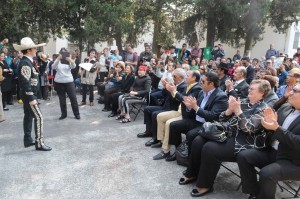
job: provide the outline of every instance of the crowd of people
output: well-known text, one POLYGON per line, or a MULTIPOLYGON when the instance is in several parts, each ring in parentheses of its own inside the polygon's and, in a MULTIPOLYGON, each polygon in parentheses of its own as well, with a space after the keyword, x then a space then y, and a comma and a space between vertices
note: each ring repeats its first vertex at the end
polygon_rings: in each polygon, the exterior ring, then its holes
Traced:
POLYGON ((227 57, 221 43, 214 47, 211 53, 212 58, 208 60, 203 57, 203 50, 197 42, 190 50, 186 43, 180 48, 173 46, 164 50, 159 58, 151 50, 150 45, 145 45, 145 51, 139 54, 135 52, 133 46, 128 44, 120 52, 115 45, 100 52, 95 49, 89 49, 87 58, 82 60, 78 51, 69 52, 67 48, 62 48, 58 54, 54 54, 51 61, 44 53, 35 50, 43 44, 34 44, 30 38, 23 38, 20 45, 14 45, 16 51, 9 57, 6 46, 8 39, 2 40, 0 60, 0 77, 2 96, 0 100, 0 122, 5 121, 3 111, 8 111, 7 105, 13 104, 13 95, 17 96, 18 103, 24 103, 24 147, 35 146, 37 150, 51 150, 42 140, 42 120, 36 99, 50 100, 48 94, 50 89, 48 85, 53 84, 59 98, 61 113, 60 120, 67 118, 66 95, 70 99, 72 110, 76 119, 80 119, 79 106, 94 106, 94 89, 98 90, 98 103, 103 105, 102 112, 109 112, 107 116, 123 123, 131 122, 130 113, 132 103, 146 102, 144 109, 145 132, 137 134, 138 138, 151 137, 144 146, 155 148, 162 148, 161 152, 153 156, 153 160, 173 161, 177 159, 175 151, 183 142, 181 134, 185 134, 188 166, 179 180, 180 186, 196 181, 195 187, 191 192, 192 197, 200 197, 214 191, 213 185, 222 162, 238 162, 242 181, 242 191, 249 195, 249 199, 275 199, 276 183, 283 180, 300 180, 300 83, 300 47, 292 58, 275 50, 272 44, 263 57, 259 58, 242 57, 239 51, 231 58, 227 57), (221 142, 202 136, 209 126, 221 127, 227 138, 221 142), (32 118, 35 118, 36 140, 31 139, 32 118), (80 104, 77 100, 77 90, 82 95, 80 104), (255 168, 260 168, 258 181, 255 168))

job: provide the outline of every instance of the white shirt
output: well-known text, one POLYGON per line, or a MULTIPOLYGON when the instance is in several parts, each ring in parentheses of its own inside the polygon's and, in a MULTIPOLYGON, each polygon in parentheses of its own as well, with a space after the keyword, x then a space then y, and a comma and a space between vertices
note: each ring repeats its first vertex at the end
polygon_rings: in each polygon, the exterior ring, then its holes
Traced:
MULTIPOLYGON (((288 129, 288 128, 293 121, 300 115, 300 110, 295 110, 289 114, 284 121, 282 125, 282 128, 287 129, 288 129)), ((276 140, 272 142, 272 147, 276 150, 278 150, 279 141, 277 140, 276 140)))
MULTIPOLYGON (((200 108, 203 109, 204 109, 204 108, 212 93, 214 92, 215 88, 211 90, 207 93, 206 92, 202 92, 204 93, 204 97, 200 105, 200 107, 196 110, 196 114, 200 108)), ((196 121, 198 121, 202 123, 206 122, 204 118, 197 115, 196 116, 196 121)))

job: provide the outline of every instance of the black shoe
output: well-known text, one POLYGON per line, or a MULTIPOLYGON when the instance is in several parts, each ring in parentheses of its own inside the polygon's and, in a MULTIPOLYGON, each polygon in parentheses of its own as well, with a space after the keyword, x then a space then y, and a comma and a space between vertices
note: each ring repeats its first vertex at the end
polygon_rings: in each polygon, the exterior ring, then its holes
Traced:
POLYGON ((146 132, 137 134, 137 137, 140 138, 151 137, 152 136, 151 133, 144 131, 146 132))
POLYGON ((6 107, 2 109, 5 111, 7 111, 10 110, 6 107))
POLYGON ((62 115, 63 116, 59 117, 59 120, 62 120, 66 118, 68 116, 64 115, 66 116, 62 115))
POLYGON ((158 140, 151 138, 153 139, 151 139, 145 143, 145 146, 149 147, 150 146, 159 142, 158 140))
POLYGON ((35 144, 36 150, 43 151, 51 151, 52 149, 52 148, 48 146, 43 143, 39 144, 36 142, 35 144))
POLYGON ((173 154, 168 156, 167 158, 166 156, 166 161, 175 161, 176 159, 175 151, 173 154))
POLYGON ((101 110, 104 112, 109 112, 111 110, 107 108, 105 108, 101 110))
POLYGON ((35 141, 30 142, 32 143, 24 143, 24 147, 27 148, 31 146, 35 146, 35 141))
POLYGON ((75 118, 79 120, 80 119, 80 115, 75 115, 75 118))
POLYGON ((161 148, 162 147, 162 143, 160 141, 151 145, 151 148, 161 148))
POLYGON ((180 185, 184 185, 189 184, 196 180, 196 178, 194 177, 190 179, 187 179, 183 177, 181 179, 180 177, 179 183, 180 185))
POLYGON ((111 114, 107 117, 113 117, 117 116, 117 113, 111 112, 111 114))
POLYGON ((191 193, 191 196, 194 197, 201 197, 209 193, 213 192, 214 189, 213 188, 209 188, 209 190, 203 193, 198 192, 198 190, 197 189, 193 189, 191 193))
POLYGON ((160 160, 165 158, 170 155, 170 152, 166 153, 165 154, 162 150, 161 152, 154 156, 153 155, 153 160, 160 160))
POLYGON ((187 170, 185 170, 181 173, 184 175, 186 175, 187 170))
POLYGON ((247 199, 257 199, 257 196, 253 194, 250 194, 249 198, 247 199))

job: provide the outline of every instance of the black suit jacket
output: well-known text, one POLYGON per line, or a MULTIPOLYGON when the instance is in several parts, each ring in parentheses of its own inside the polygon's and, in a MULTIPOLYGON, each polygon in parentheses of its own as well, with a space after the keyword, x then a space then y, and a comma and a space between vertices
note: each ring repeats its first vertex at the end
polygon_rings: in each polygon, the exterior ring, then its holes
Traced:
POLYGON ((229 79, 231 78, 227 75, 226 75, 221 79, 219 81, 219 88, 223 91, 227 90, 226 89, 225 81, 228 79, 229 79))
POLYGON ((183 97, 188 96, 190 96, 197 97, 199 93, 201 90, 201 88, 199 84, 195 84, 186 94, 187 86, 185 88, 183 92, 181 93, 177 92, 175 96, 176 99, 181 103, 181 107, 182 117, 183 119, 188 118, 194 119, 195 117, 195 112, 189 111, 188 111, 186 106, 185 105, 182 101, 183 101, 183 97))
POLYGON ((246 81, 250 86, 251 81, 255 78, 255 71, 252 65, 249 65, 247 68, 247 74, 246 81))
POLYGON ((239 83, 239 84, 235 86, 233 90, 228 92, 228 97, 230 96, 234 96, 235 98, 239 98, 238 97, 242 99, 245 98, 247 98, 248 94, 249 84, 245 81, 247 80, 243 80, 243 81, 239 83))
MULTIPOLYGON (((204 109, 200 108, 198 110, 195 114, 205 119, 205 121, 209 122, 218 121, 219 119, 220 114, 228 108, 228 98, 226 94, 219 88, 216 88, 211 95, 208 100, 204 107, 204 109)), ((201 91, 198 96, 197 103, 199 108, 201 103, 204 98, 204 91, 201 91)), ((195 112, 194 109, 193 112, 195 112)))
MULTIPOLYGON (((179 104, 180 106, 180 101, 178 101, 175 97, 174 99, 170 92, 165 89, 163 89, 162 92, 166 99, 165 98, 165 102, 163 106, 163 109, 167 111, 172 110, 178 110, 179 104)), ((186 89, 187 85, 185 82, 183 82, 177 86, 177 91, 180 93, 184 93, 182 92, 186 89)))
POLYGON ((289 129, 285 129, 281 127, 283 123, 286 118, 293 110, 292 106, 290 104, 286 103, 278 110, 278 123, 280 126, 274 133, 273 138, 278 140, 279 142, 278 150, 277 155, 277 160, 282 159, 286 159, 290 160, 296 165, 300 165, 300 116, 299 116, 292 122, 288 128, 289 129))

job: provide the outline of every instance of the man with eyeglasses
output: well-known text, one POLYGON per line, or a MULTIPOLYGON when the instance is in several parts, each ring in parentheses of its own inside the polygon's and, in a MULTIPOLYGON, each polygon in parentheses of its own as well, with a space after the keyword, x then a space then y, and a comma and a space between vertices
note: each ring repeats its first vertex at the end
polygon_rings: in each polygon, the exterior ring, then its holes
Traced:
POLYGON ((249 57, 244 57, 241 59, 242 65, 246 68, 247 72, 246 81, 250 86, 251 81, 255 78, 255 70, 251 64, 250 65, 250 61, 249 57))
POLYGON ((299 182, 300 178, 300 99, 300 84, 296 84, 289 92, 288 103, 283 104, 277 112, 275 112, 270 108, 265 108, 261 122, 264 128, 272 132, 273 134, 272 141, 272 147, 264 150, 253 149, 245 150, 239 153, 237 157, 237 160, 239 167, 242 180, 243 192, 250 195, 249 199, 268 199, 275 198, 276 188, 278 181, 294 180, 299 182), (259 182, 257 179, 257 174, 255 167, 260 168, 259 175, 259 182))
POLYGON ((294 68, 290 70, 288 75, 287 76, 285 82, 286 80, 286 85, 284 85, 280 86, 276 92, 277 95, 279 99, 283 98, 284 96, 287 100, 287 96, 290 91, 291 91, 292 87, 296 84, 300 77, 300 69, 298 68, 294 68))
POLYGON ((221 113, 227 109, 228 105, 228 98, 224 92, 219 88, 219 78, 217 74, 213 72, 208 72, 203 76, 201 80, 202 86, 202 90, 196 98, 191 96, 185 98, 183 102, 189 112, 189 116, 182 119, 183 120, 175 121, 170 123, 170 131, 169 144, 178 147, 181 142, 181 133, 186 134, 189 154, 191 147, 194 138, 198 136, 203 124, 206 122, 210 122, 217 121, 221 113))

